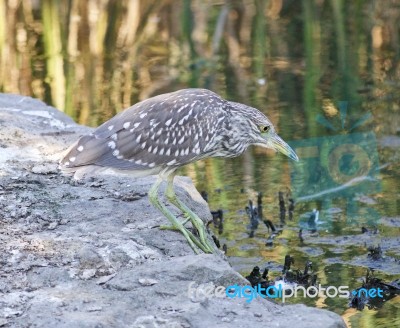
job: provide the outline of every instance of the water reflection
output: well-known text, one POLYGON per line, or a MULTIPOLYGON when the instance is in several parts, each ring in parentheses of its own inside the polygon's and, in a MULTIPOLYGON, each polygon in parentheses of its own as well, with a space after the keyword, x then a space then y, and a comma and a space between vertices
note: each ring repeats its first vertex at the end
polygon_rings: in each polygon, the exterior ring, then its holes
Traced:
MULTIPOLYGON (((199 190, 207 190, 212 209, 224 209, 224 232, 220 235, 227 245, 232 264, 242 273, 249 273, 253 266, 268 261, 281 263, 288 252, 304 261, 311 256, 319 269, 318 274, 325 283, 355 282, 355 276, 362 276, 363 268, 350 265, 325 263, 326 258, 342 257, 347 260, 364 252, 362 246, 339 248, 315 242, 304 232, 304 245, 300 245, 298 220, 303 214, 319 208, 322 222, 320 236, 358 235, 362 225, 376 223, 382 236, 399 236, 399 227, 390 228, 380 223, 379 216, 398 217, 400 212, 399 128, 400 124, 400 71, 398 38, 400 7, 396 1, 386 2, 384 7, 379 1, 342 1, 238 0, 216 1, 186 0, 180 1, 156 0, 95 1, 9 0, 0 2, 0 91, 35 96, 63 110, 81 124, 97 126, 131 104, 151 96, 185 87, 204 87, 212 89, 224 97, 254 106, 268 114, 282 138, 307 149, 301 151, 304 161, 294 168, 285 157, 264 149, 252 149, 239 158, 231 160, 215 159, 197 163, 186 168, 184 172, 193 178, 199 190), (265 247, 266 226, 260 225, 251 239, 247 232, 247 216, 244 209, 250 198, 256 203, 258 192, 262 192, 263 216, 275 224, 280 222, 279 191, 292 194, 297 202, 293 214, 293 221, 286 221, 285 229, 273 242, 273 247, 265 247), (359 176, 372 176, 377 181, 367 187, 353 189, 346 197, 308 197, 344 185, 359 176), (333 153, 335 168, 324 162, 323 150, 343 148, 342 144, 360 145, 371 161, 366 175, 363 165, 369 160, 356 161, 347 147, 343 153, 333 153), (344 131, 341 102, 347 103, 344 131), (317 164, 309 162, 312 153, 319 155, 317 164), (349 131, 361 121, 354 131, 349 131)), ((326 307, 344 315, 353 327, 378 324, 393 317, 398 305, 391 301, 377 312, 354 312, 345 309, 346 305, 331 299, 317 301, 314 305, 326 307)), ((400 249, 394 247, 394 256, 399 256, 400 249)))

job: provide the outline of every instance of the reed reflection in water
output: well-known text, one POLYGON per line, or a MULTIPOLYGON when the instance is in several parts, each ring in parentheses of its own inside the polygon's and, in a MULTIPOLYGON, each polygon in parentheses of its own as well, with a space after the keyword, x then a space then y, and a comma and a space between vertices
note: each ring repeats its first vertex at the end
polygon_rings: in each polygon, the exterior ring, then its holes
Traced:
MULTIPOLYGON (((64 111, 81 124, 96 126, 136 102, 158 94, 188 87, 203 87, 211 89, 225 98, 254 106, 268 114, 283 139, 292 140, 333 136, 344 131, 331 131, 316 121, 319 114, 334 126, 341 126, 338 103, 346 100, 349 109, 346 121, 351 125, 370 112, 372 117, 357 131, 374 133, 379 141, 383 136, 398 136, 400 123, 400 58, 399 37, 400 8, 398 1, 288 0, 121 0, 56 1, 50 0, 2 0, 0 4, 0 91, 36 97, 64 111)), ((245 223, 239 225, 241 218, 236 215, 258 191, 263 191, 265 215, 277 212, 277 194, 291 185, 287 159, 256 147, 235 160, 206 160, 187 167, 185 173, 192 177, 199 190, 209 191, 211 204, 228 210, 236 219, 225 222, 225 238, 232 244, 233 256, 241 259, 237 267, 250 266, 245 258, 273 259, 280 263, 286 254, 293 249, 291 244, 280 243, 273 250, 240 248, 250 243, 245 237, 245 223)), ((380 147, 378 151, 380 165, 388 164, 389 169, 381 173, 382 188, 379 205, 385 215, 399 216, 400 184, 397 153, 380 147)), ((386 311, 375 313, 345 314, 355 327, 362 321, 374 326, 381 312, 390 320, 397 308, 386 305, 386 311)), ((363 274, 361 269, 336 266, 334 275, 345 282, 363 274)), ((343 313, 343 305, 319 299, 316 304, 343 313)), ((316 203, 304 205, 304 210, 312 210, 316 203)), ((328 282, 331 276, 321 272, 323 279, 328 282)), ((339 222, 335 229, 340 232, 343 227, 339 222)), ((290 230, 286 234, 292 239, 290 230)))

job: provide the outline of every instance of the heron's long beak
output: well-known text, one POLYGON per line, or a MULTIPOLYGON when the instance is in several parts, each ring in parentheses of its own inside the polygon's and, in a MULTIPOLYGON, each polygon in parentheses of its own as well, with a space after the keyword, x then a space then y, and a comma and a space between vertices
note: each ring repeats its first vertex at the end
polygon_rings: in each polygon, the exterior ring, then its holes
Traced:
POLYGON ((297 155, 291 147, 281 138, 275 133, 270 134, 268 140, 269 142, 271 147, 277 151, 281 152, 282 153, 290 158, 295 161, 299 161, 299 159, 297 155))

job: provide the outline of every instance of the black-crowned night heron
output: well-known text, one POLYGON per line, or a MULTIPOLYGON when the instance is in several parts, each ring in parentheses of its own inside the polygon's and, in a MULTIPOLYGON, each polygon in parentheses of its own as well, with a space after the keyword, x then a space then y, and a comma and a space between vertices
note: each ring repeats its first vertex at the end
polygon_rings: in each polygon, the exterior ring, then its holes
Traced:
POLYGON ((273 126, 266 116, 256 109, 242 104, 225 100, 213 92, 203 89, 186 89, 161 95, 140 102, 120 113, 100 126, 92 134, 81 137, 70 149, 60 163, 61 168, 70 171, 89 166, 104 167, 131 172, 135 176, 141 176, 158 174, 158 179, 149 192, 149 199, 170 221, 173 229, 178 230, 184 235, 193 249, 198 253, 198 248, 207 253, 211 253, 215 250, 208 240, 204 222, 176 197, 173 186, 173 180, 177 169, 189 163, 209 157, 223 157, 227 158, 239 156, 251 145, 257 145, 278 150, 296 161, 298 158, 294 151, 277 135, 273 126), (165 195, 170 202, 183 212, 188 219, 182 222, 159 200, 158 191, 163 180, 167 181, 165 195), (197 232, 198 237, 184 226, 189 220, 197 232))

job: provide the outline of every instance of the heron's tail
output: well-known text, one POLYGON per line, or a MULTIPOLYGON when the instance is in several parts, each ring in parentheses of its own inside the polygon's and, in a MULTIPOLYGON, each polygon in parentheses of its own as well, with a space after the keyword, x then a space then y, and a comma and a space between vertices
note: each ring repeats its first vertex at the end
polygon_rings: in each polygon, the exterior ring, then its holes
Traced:
POLYGON ((103 139, 99 139, 92 135, 83 136, 66 151, 66 153, 60 161, 59 164, 59 168, 64 171, 73 171, 80 167, 93 164, 107 152, 109 148, 103 139))

